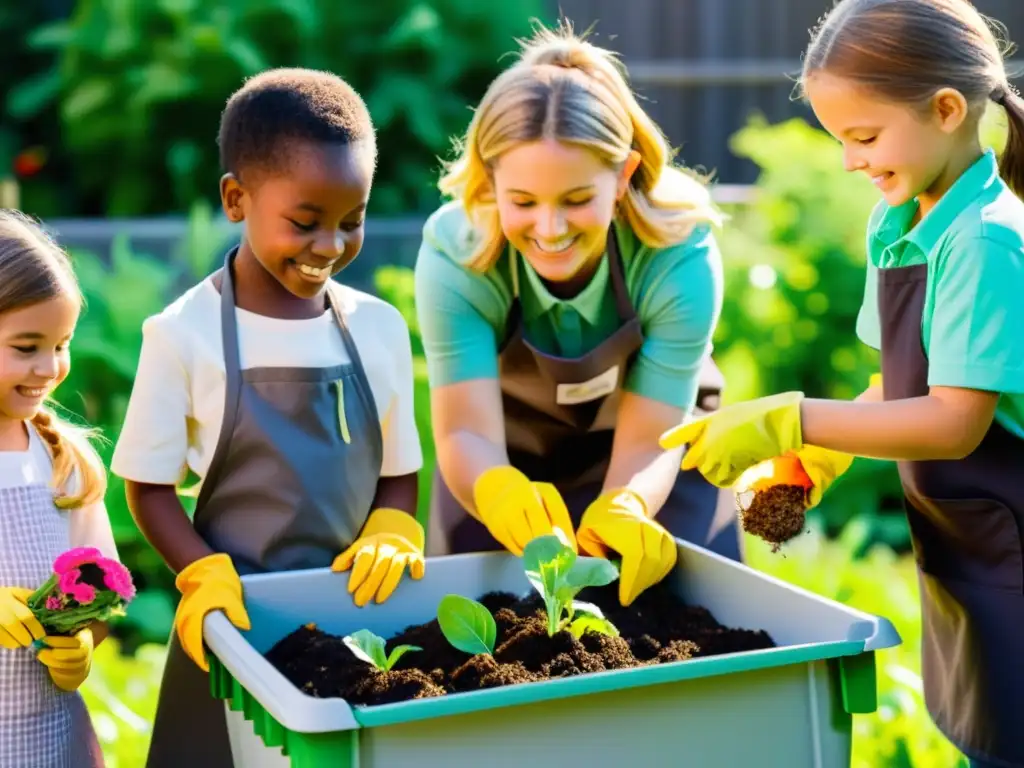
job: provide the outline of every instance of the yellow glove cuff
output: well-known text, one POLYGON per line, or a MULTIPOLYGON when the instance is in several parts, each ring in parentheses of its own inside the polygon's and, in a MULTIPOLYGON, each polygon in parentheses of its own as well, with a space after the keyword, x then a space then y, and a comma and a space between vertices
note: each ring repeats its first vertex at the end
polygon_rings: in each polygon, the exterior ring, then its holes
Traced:
POLYGON ((422 553, 425 546, 425 533, 423 527, 414 517, 403 511, 392 508, 377 508, 369 517, 360 534, 359 539, 383 533, 395 534, 407 539, 414 547, 422 553))
POLYGON ((175 585, 178 590, 183 593, 190 587, 194 587, 212 573, 229 574, 235 581, 240 581, 239 577, 229 556, 224 553, 216 553, 197 560, 191 563, 179 572, 175 580, 175 585))
POLYGON ((834 479, 847 471, 854 461, 854 455, 822 448, 808 444, 804 444, 803 448, 795 454, 814 483, 816 475, 820 475, 822 467, 829 471, 830 479, 834 479))
POLYGON ((845 473, 855 460, 853 455, 806 444, 796 455, 814 486, 809 490, 807 505, 808 509, 815 507, 820 503, 824 494, 839 476, 845 473))

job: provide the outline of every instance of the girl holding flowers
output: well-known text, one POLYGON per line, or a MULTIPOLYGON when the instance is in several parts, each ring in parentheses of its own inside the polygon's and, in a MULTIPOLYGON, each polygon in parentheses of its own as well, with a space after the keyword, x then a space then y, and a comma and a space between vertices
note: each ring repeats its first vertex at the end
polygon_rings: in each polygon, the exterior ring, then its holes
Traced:
POLYGON ((70 366, 69 347, 83 301, 68 258, 35 222, 14 211, 0 211, 0 691, 0 768, 93 768, 104 763, 84 702, 77 690, 90 673, 93 647, 106 636, 105 624, 94 620, 119 600, 131 598, 131 578, 120 566, 103 500, 106 484, 105 468, 87 440, 88 433, 63 422, 43 403, 68 374, 70 366))

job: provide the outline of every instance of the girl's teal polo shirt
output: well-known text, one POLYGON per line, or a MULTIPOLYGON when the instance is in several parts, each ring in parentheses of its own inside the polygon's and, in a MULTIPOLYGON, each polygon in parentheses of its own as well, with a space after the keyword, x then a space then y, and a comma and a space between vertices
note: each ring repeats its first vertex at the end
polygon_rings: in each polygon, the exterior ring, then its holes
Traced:
MULTIPOLYGON (((625 390, 689 411, 695 403, 702 361, 709 350, 722 303, 722 265, 717 243, 708 225, 699 225, 685 242, 665 249, 649 249, 622 223, 615 228, 622 259, 627 289, 643 329, 644 343, 625 380, 625 390)), ((417 314, 432 388, 473 379, 498 377, 498 349, 507 332, 506 324, 514 295, 509 253, 504 254, 492 269, 482 274, 463 266, 471 251, 472 230, 461 204, 455 201, 442 206, 426 222, 415 270, 417 314)), ((578 296, 564 301, 552 295, 524 258, 515 258, 526 339, 548 354, 571 358, 583 356, 611 335, 620 324, 613 298, 608 259, 604 258, 590 283, 578 296)))
POLYGON ((928 285, 922 320, 922 340, 929 362, 929 385, 977 389, 1001 393, 995 418, 1005 428, 1024 439, 1024 203, 1013 194, 999 176, 996 155, 989 149, 967 170, 915 227, 909 227, 918 205, 915 200, 894 208, 880 202, 871 215, 867 237, 868 264, 865 295, 857 322, 857 335, 867 345, 879 350, 881 336, 877 300, 878 270, 927 263, 928 285))

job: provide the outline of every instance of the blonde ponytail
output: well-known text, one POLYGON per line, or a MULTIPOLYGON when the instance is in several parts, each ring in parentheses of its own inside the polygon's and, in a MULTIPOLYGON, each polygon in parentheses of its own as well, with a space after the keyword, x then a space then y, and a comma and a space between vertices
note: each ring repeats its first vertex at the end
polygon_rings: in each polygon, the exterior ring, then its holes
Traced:
POLYGON ((78 427, 60 419, 52 410, 42 407, 31 420, 39 436, 45 441, 53 462, 53 478, 52 483, 55 493, 55 504, 61 509, 73 509, 89 505, 103 499, 107 485, 106 469, 88 439, 95 434, 94 430, 78 427), (73 494, 66 493, 72 486, 77 486, 73 494))
POLYGON ((568 20, 551 29, 538 26, 532 39, 519 41, 522 49, 518 62, 491 83, 472 119, 464 139, 456 145, 457 155, 438 184, 443 193, 461 201, 475 232, 475 246, 466 266, 482 273, 493 267, 506 245, 491 183, 491 167, 502 153, 519 144, 548 138, 590 148, 614 168, 626 160, 633 149, 640 155, 640 163, 616 212, 647 247, 660 249, 684 241, 697 223, 721 224, 722 218, 701 178, 673 164, 673 154, 662 131, 638 103, 627 82, 625 69, 616 55, 575 35, 568 20))

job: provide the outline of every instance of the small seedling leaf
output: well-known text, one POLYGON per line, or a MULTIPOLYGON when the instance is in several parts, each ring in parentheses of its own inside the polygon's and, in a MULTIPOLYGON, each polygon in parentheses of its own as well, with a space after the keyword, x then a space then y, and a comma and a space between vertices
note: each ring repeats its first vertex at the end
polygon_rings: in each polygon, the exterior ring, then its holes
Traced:
POLYGON ((526 575, 532 586, 543 596, 553 594, 564 573, 571 569, 577 557, 572 548, 556 535, 544 535, 531 540, 525 547, 522 559, 526 575))
POLYGON ((524 547, 523 557, 524 565, 527 570, 538 570, 540 565, 549 563, 557 559, 565 549, 572 550, 557 535, 544 535, 533 539, 524 547))
POLYGON ((497 631, 493 617, 486 607, 475 601, 459 595, 446 595, 441 601, 438 608, 437 617, 441 630, 450 644, 457 649, 469 654, 493 654, 497 631))
POLYGON ((611 583, 617 579, 619 575, 618 569, 609 561, 601 558, 587 557, 581 557, 576 559, 571 568, 565 575, 565 582, 569 585, 578 589, 589 587, 601 587, 611 583))
POLYGON ((388 669, 388 662, 385 649, 385 640, 368 630, 363 629, 344 637, 343 642, 357 658, 382 670, 388 669))
POLYGON ((386 661, 386 669, 390 671, 404 654, 410 651, 423 651, 422 647, 407 644, 397 646, 392 650, 386 661))
POLYGON ((548 620, 548 634, 553 635, 572 618, 576 610, 574 599, 577 593, 588 587, 600 587, 611 583, 620 575, 617 567, 604 558, 578 557, 563 535, 559 536, 555 535, 541 536, 531 541, 524 549, 523 559, 525 574, 532 585, 544 599, 548 620))

